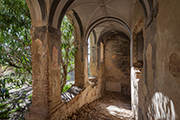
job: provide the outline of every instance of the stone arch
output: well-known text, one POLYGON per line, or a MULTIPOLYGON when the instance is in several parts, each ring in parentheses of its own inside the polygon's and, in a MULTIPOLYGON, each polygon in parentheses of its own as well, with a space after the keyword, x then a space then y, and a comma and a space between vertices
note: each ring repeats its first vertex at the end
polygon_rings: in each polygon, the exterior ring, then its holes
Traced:
MULTIPOLYGON (((81 38, 82 40, 84 33, 82 23, 82 22, 79 16, 75 10, 72 10, 70 13, 72 14, 70 15, 74 17, 73 21, 76 21, 76 25, 74 22, 74 26, 75 26, 79 28, 79 35, 81 38)), ((77 30, 76 29, 76 31, 77 31, 77 30)))
POLYGON ((99 40, 102 41, 105 47, 104 54, 105 54, 104 59, 105 59, 104 64, 105 70, 104 68, 105 75, 104 73, 104 78, 105 90, 112 91, 121 92, 124 94, 130 95, 130 40, 129 36, 124 33, 123 32, 118 30, 113 30, 115 31, 108 31, 101 35, 99 40), (113 87, 110 86, 115 86, 113 87))
POLYGON ((122 33, 124 37, 125 37, 130 40, 130 35, 126 35, 128 34, 122 32, 118 30, 113 30, 111 31, 106 31, 102 33, 101 34, 99 38, 98 37, 97 46, 97 69, 99 69, 100 59, 100 45, 101 41, 103 44, 104 42, 103 38, 107 38, 109 36, 113 33, 115 32, 118 33, 122 33))
POLYGON ((74 42, 75 48, 78 50, 75 53, 75 83, 74 85, 79 87, 83 87, 84 83, 84 77, 83 79, 82 75, 84 72, 83 60, 84 62, 83 55, 84 50, 83 47, 84 42, 83 39, 83 31, 84 33, 82 26, 81 20, 76 12, 77 11, 72 10, 72 11, 66 13, 66 15, 73 25, 74 32, 74 36, 75 44, 74 42))
MULTIPOLYGON (((128 35, 125 35, 129 37, 126 37, 130 40, 131 33, 130 28, 127 24, 127 23, 120 19, 119 18, 107 16, 108 17, 102 17, 95 20, 91 23, 90 24, 85 33, 84 37, 84 41, 85 45, 86 45, 89 35, 92 33, 94 34, 95 32, 95 30, 94 30, 97 26, 110 21, 116 23, 117 25, 119 24, 122 28, 123 26, 125 30, 128 35)), ((96 55, 96 68, 97 72, 99 70, 100 62, 100 44, 101 42, 104 43, 101 41, 100 41, 105 35, 107 38, 107 33, 112 33, 111 30, 106 30, 102 30, 98 38, 96 38, 97 40, 97 46, 96 50, 97 48, 96 55)), ((117 31, 115 32, 120 31, 118 32, 122 31, 121 32, 123 31, 117 29, 113 29, 112 31, 117 31)), ((88 63, 85 63, 85 67, 86 65, 88 63)), ((85 46, 85 48, 88 47, 86 46, 85 46)), ((85 55, 86 57, 86 52, 85 55)))
MULTIPOLYGON (((88 65, 87 67, 88 63, 87 59, 88 57, 88 39, 91 33, 93 33, 94 35, 95 31, 94 30, 97 26, 110 21, 113 22, 117 23, 118 24, 123 26, 121 27, 124 27, 127 32, 127 34, 128 32, 130 37, 131 35, 131 34, 129 26, 128 27, 127 23, 120 19, 119 18, 107 16, 108 17, 102 17, 95 20, 90 24, 85 33, 83 41, 85 46, 84 59, 85 57, 85 64, 84 62, 85 69, 84 74, 85 72, 85 78, 88 78, 88 74, 87 69, 88 71, 88 65)), ((96 68, 93 69, 96 71, 98 71, 99 64, 98 61, 99 57, 98 59, 99 56, 97 55, 99 55, 98 50, 99 52, 100 42, 99 44, 97 40, 96 49, 95 56, 94 56, 96 59, 96 68)), ((101 31, 103 32, 99 35, 101 36, 105 31, 101 31)), ((100 39, 98 38, 94 37, 97 39, 100 39)), ((96 74, 95 77, 97 77, 96 74)), ((86 80, 85 83, 86 85, 86 80)))
MULTIPOLYGON (((48 15, 47 14, 47 8, 46 4, 48 4, 45 0, 41 0, 35 1, 26 0, 27 3, 31 13, 32 23, 32 25, 37 25, 36 22, 40 23, 40 22, 44 21, 48 17, 48 21, 49 25, 51 25, 56 28, 59 28, 61 24, 62 19, 70 5, 74 2, 74 0, 70 0, 66 2, 65 2, 61 0, 54 0, 51 2, 50 3, 49 15, 48 15), (60 5, 62 4, 63 6, 60 5)), ((141 4, 143 7, 146 17, 150 14, 154 4, 158 0, 139 0, 141 4)))
POLYGON ((85 41, 86 41, 89 35, 94 28, 100 24, 104 23, 105 22, 110 21, 115 22, 121 25, 126 28, 129 33, 130 34, 131 34, 129 26, 122 20, 118 18, 112 17, 108 17, 110 16, 106 17, 103 17, 96 20, 90 24, 86 31, 85 36, 85 41))
POLYGON ((65 1, 57 0, 53 0, 51 3, 50 11, 49 13, 49 17, 48 21, 49 25, 51 25, 56 28, 59 28, 61 26, 61 22, 66 12, 69 7, 74 1, 75 0, 68 0, 67 2, 65 1), (62 5, 64 6, 61 6, 62 5))
POLYGON ((145 17, 148 17, 151 13, 152 8, 153 10, 153 0, 139 0, 139 1, 141 4, 143 8, 145 15, 145 17))
POLYGON ((36 1, 37 0, 32 1, 30 0, 26 0, 27 3, 30 10, 32 22, 32 26, 40 26, 45 24, 45 20, 47 19, 47 8, 46 4, 44 0, 40 0, 36 1))
MULTIPOLYGON (((73 10, 67 12, 67 11, 69 7, 74 1, 74 0, 65 1, 59 0, 53 0, 51 3, 50 8, 48 22, 48 24, 54 28, 58 29, 60 28, 63 17, 66 15, 73 25, 75 41, 75 45, 78 50, 80 50, 81 54, 83 52, 82 42, 83 34, 83 30, 81 20, 75 10, 71 9, 73 10)), ((81 77, 83 72, 82 72, 81 68, 80 70, 78 69, 80 65, 78 67, 78 63, 82 62, 83 60, 83 56, 81 55, 79 59, 79 56, 77 54, 79 54, 80 53, 75 53, 76 55, 74 56, 78 56, 78 57, 75 57, 75 85, 82 87, 84 85, 82 77, 81 77)))

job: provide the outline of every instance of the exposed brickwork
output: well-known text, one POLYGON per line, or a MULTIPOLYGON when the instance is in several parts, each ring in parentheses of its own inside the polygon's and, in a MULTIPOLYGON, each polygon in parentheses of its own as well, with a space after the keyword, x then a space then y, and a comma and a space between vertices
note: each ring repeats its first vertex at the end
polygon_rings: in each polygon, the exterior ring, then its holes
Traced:
POLYGON ((108 38, 106 42, 105 43, 105 78, 106 82, 110 81, 113 82, 117 82, 121 84, 121 92, 125 94, 129 94, 130 96, 130 43, 129 39, 124 37, 120 35, 115 35, 112 37, 108 38))
POLYGON ((41 120, 49 118, 49 113, 54 110, 52 108, 60 102, 60 97, 61 89, 59 85, 60 85, 60 56, 60 49, 59 49, 61 45, 60 42, 60 36, 61 32, 59 30, 55 29, 50 26, 44 26, 40 27, 33 27, 31 28, 32 42, 32 61, 33 81, 33 95, 32 100, 33 102, 31 106, 29 115, 26 115, 30 117, 26 119, 35 119, 41 120))
POLYGON ((179 48, 180 42, 178 38, 179 25, 175 24, 180 20, 177 14, 173 14, 169 11, 177 10, 179 9, 178 5, 180 4, 179 0, 175 0, 174 2, 159 0, 159 5, 157 15, 153 19, 149 25, 144 29, 143 34, 145 44, 144 58, 142 72, 140 79, 138 83, 138 98, 139 102, 138 107, 138 119, 141 120, 150 120, 148 119, 157 120, 155 119, 178 120, 179 118, 180 105, 179 102, 180 98, 179 93, 180 95, 180 90, 178 86, 180 85, 179 78, 179 70, 178 72, 180 57, 179 59, 179 55, 180 49, 179 48))

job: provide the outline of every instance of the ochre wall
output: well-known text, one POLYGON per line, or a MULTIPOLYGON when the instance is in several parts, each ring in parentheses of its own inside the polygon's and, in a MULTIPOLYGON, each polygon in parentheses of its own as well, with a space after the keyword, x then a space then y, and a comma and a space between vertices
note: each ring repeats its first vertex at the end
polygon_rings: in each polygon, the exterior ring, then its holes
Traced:
MULTIPOLYGON (((157 16, 154 16, 152 20, 148 26, 145 20, 143 29, 144 35, 144 50, 143 67, 140 80, 139 79, 138 88, 139 110, 139 120, 148 120, 163 119, 176 120, 180 119, 180 88, 180 39, 179 41, 180 35, 179 33, 180 29, 180 18, 179 14, 180 8, 180 0, 169 1, 171 0, 158 0, 158 11, 157 16)), ((134 15, 139 14, 135 8, 134 15)), ((134 16, 133 20, 134 19, 138 20, 134 16)))

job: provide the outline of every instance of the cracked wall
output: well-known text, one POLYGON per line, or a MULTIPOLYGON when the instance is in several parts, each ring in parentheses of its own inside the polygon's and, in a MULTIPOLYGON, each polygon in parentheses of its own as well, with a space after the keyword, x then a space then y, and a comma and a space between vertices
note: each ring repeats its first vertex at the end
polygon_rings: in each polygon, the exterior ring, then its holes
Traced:
MULTIPOLYGON (((154 7, 152 11, 152 14, 148 16, 145 20, 143 28, 144 46, 143 61, 143 65, 140 78, 138 84, 138 114, 138 119, 143 120, 150 120, 163 119, 178 120, 180 115, 180 106, 179 102, 180 98, 180 80, 179 76, 180 70, 179 72, 180 41, 179 39, 180 35, 178 34, 180 30, 180 23, 179 25, 180 18, 177 11, 180 10, 179 6, 180 2, 176 0, 172 2, 167 0, 158 0, 158 4, 154 4, 154 7), (158 7, 158 12, 157 10, 158 7)), ((134 11, 134 15, 133 20, 135 21, 133 27, 138 20, 137 15, 139 15, 140 11, 138 7, 134 11)))

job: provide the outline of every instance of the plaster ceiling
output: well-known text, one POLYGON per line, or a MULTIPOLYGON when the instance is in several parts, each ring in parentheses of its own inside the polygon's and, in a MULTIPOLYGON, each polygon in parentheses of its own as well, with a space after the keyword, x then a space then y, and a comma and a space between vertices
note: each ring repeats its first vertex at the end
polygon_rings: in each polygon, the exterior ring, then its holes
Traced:
MULTIPOLYGON (((121 20, 130 28, 131 24, 131 18, 135 0, 75 0, 70 6, 67 11, 67 13, 72 11, 76 12, 76 13, 80 19, 82 24, 83 30, 85 33, 93 22, 100 18, 107 17, 111 17, 120 19, 121 20)), ((98 33, 96 34, 101 34, 101 32, 113 29, 117 29, 122 31, 126 33, 128 33, 126 28, 122 25, 117 22, 112 21, 107 18, 106 21, 107 22, 101 22, 103 23, 96 25, 93 29, 98 33)))

